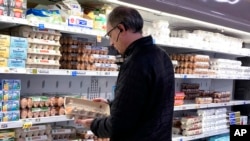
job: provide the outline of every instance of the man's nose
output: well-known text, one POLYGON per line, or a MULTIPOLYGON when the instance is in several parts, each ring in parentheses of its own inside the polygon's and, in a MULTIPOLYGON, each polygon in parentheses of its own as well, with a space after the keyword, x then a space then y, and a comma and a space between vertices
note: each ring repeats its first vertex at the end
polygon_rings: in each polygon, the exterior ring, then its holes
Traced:
POLYGON ((110 41, 110 46, 113 46, 114 44, 112 40, 110 38, 109 43, 110 41))

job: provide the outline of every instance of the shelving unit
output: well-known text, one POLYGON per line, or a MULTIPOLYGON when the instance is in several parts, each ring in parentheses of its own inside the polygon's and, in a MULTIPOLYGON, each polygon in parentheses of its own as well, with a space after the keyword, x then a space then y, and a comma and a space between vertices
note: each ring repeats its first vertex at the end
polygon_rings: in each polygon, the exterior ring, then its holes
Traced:
POLYGON ((216 130, 212 132, 208 133, 204 133, 199 135, 189 136, 185 136, 173 135, 173 141, 188 141, 193 140, 200 139, 213 136, 222 134, 229 133, 229 129, 225 129, 223 130, 216 130))
MULTIPOLYGON (((47 69, 34 68, 34 69, 27 68, 23 69, 17 68, 0 68, 0 75, 4 78, 9 78, 18 77, 27 82, 27 87, 25 82, 25 92, 32 92, 35 90, 28 87, 29 80, 33 82, 39 79, 39 83, 31 83, 37 86, 36 90, 43 90, 43 92, 52 92, 56 91, 61 92, 79 90, 81 94, 87 95, 93 93, 106 96, 108 94, 112 93, 112 87, 115 83, 118 72, 114 71, 100 71, 78 70, 47 69), (64 87, 66 88, 61 90, 57 88, 53 88, 54 84, 58 84, 60 82, 64 83, 59 88, 64 87), (74 80, 74 84, 79 84, 80 88, 73 85, 72 84, 74 80), (44 83, 48 83, 49 88, 44 87, 44 83), (91 92, 91 88, 95 88, 95 92, 91 92), (83 88, 85 82, 88 86, 83 88), (40 88, 40 82, 42 82, 42 88, 40 88)), ((60 31, 62 33, 71 34, 75 34, 94 37, 101 37, 106 33, 103 31, 86 29, 88 28, 71 27, 64 25, 60 25, 42 22, 43 21, 29 21, 25 19, 16 18, 4 16, 0 16, 0 23, 5 24, 6 25, 0 28, 11 27, 21 25, 26 25, 43 29, 52 29, 60 31)), ((229 82, 222 85, 222 90, 231 89, 229 90, 233 95, 233 90, 232 85, 234 80, 250 80, 250 76, 232 75, 227 74, 221 75, 197 74, 174 74, 177 81, 178 85, 182 82, 193 82, 205 84, 204 88, 208 89, 211 88, 215 89, 219 87, 217 81, 225 80, 229 82)), ((201 44, 190 44, 181 41, 181 39, 171 38, 165 42, 161 42, 155 39, 155 43, 160 46, 167 48, 172 48, 180 50, 184 49, 193 52, 201 51, 207 53, 216 53, 230 56, 232 58, 243 56, 250 57, 250 50, 242 49, 235 51, 229 49, 225 50, 219 48, 215 48, 211 46, 204 46, 201 44)), ((66 116, 54 116, 50 117, 46 117, 27 119, 20 119, 19 121, 7 122, 0 122, 0 130, 5 129, 19 128, 28 123, 32 123, 32 125, 48 123, 65 122, 70 122, 73 124, 73 119, 67 119, 66 116)), ((212 108, 227 107, 250 104, 250 100, 232 100, 230 102, 222 103, 200 104, 186 104, 174 107, 174 111, 182 111, 202 109, 212 108)), ((185 141, 199 139, 230 132, 226 129, 192 136, 187 136, 173 135, 173 141, 185 141)), ((179 17, 172 17, 165 13, 160 11, 156 11, 138 6, 134 6, 139 9, 143 16, 148 13, 147 19, 157 13, 166 20, 173 18, 177 21, 180 20, 187 21, 185 18, 183 19, 179 17)), ((236 35, 243 35, 245 39, 250 38, 250 33, 240 32, 226 28, 225 33, 236 35)), ((188 26, 194 23, 200 27, 211 29, 218 28, 212 24, 207 25, 203 25, 199 22, 193 21, 188 21, 186 26, 188 26)), ((114 1, 107 0, 105 2, 117 5, 118 4, 128 5, 125 3, 118 3, 114 1)), ((155 16, 151 19, 153 20, 159 18, 155 16)))

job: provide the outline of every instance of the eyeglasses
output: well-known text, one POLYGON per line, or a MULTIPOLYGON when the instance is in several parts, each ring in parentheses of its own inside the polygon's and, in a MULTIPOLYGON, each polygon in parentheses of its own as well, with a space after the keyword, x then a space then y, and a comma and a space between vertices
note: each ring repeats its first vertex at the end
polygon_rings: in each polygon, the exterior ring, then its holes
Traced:
POLYGON ((117 28, 118 25, 117 25, 114 27, 106 33, 104 37, 110 38, 112 36, 110 35, 113 30, 117 28))
POLYGON ((112 36, 110 35, 112 31, 118 27, 118 25, 124 23, 122 22, 119 23, 106 33, 104 37, 110 38, 112 36))

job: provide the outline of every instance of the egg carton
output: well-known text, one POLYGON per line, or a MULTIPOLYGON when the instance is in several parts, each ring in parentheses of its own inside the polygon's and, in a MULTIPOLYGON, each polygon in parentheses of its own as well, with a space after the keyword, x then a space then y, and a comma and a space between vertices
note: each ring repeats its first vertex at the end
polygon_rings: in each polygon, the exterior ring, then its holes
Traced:
POLYGON ((11 35, 15 36, 19 36, 27 38, 34 38, 48 40, 55 41, 59 41, 61 37, 61 33, 59 31, 48 29, 40 29, 36 27, 24 26, 21 26, 11 29, 11 35))
POLYGON ((49 125, 38 125, 32 126, 32 127, 27 129, 19 128, 15 129, 15 137, 18 138, 23 138, 35 136, 48 135, 52 134, 51 133, 51 129, 52 131, 51 125, 47 124, 49 125))
POLYGON ((22 138, 17 138, 16 141, 53 141, 53 139, 51 135, 43 135, 39 136, 35 136, 22 138))
POLYGON ((64 139, 75 138, 76 136, 76 129, 72 127, 53 127, 52 132, 52 136, 53 140, 64 139))
POLYGON ((28 38, 28 43, 31 44, 45 45, 56 46, 60 47, 61 46, 59 42, 60 41, 53 41, 41 39, 36 39, 28 38))
POLYGON ((91 42, 87 42, 85 38, 76 37, 72 36, 62 36, 60 39, 60 43, 63 45, 80 45, 87 46, 87 45, 91 46, 94 44, 91 42))
POLYGON ((42 49, 32 48, 28 48, 27 54, 28 53, 29 54, 40 55, 44 55, 57 56, 61 56, 61 55, 60 51, 52 49, 42 49))
POLYGON ((88 118, 103 117, 108 116, 110 113, 110 108, 108 104, 100 102, 94 102, 89 100, 81 99, 76 98, 66 97, 64 102, 65 108, 65 113, 67 118, 71 119, 74 117, 75 119, 82 118, 88 118))
POLYGON ((34 42, 33 44, 33 42, 28 44, 28 48, 37 49, 41 49, 54 50, 59 51, 60 45, 56 44, 42 44, 34 42))

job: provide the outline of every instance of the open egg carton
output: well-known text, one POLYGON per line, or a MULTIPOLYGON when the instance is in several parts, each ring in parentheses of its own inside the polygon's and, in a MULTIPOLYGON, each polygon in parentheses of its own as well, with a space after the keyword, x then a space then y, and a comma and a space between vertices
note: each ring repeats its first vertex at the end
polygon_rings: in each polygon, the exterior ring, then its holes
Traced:
POLYGON ((89 118, 102 117, 108 116, 110 113, 110 108, 108 104, 101 102, 94 102, 89 100, 83 99, 73 98, 69 97, 65 97, 64 102, 65 109, 65 113, 67 118, 72 119, 73 117, 76 119, 89 118))

